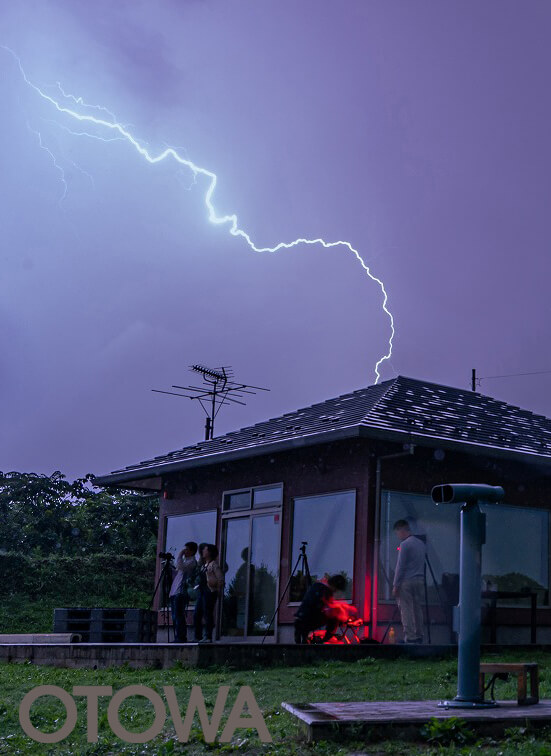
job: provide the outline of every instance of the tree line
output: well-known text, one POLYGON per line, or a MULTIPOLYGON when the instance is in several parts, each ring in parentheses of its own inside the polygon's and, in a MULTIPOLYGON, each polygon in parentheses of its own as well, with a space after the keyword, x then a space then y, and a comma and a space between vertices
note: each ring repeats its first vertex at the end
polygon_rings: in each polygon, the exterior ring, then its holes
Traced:
POLYGON ((71 557, 98 554, 122 555, 153 558, 155 554, 158 522, 158 497, 113 489, 105 489, 94 486, 92 474, 71 482, 57 470, 51 476, 17 472, 0 473, 0 552, 16 552, 37 557, 71 557))

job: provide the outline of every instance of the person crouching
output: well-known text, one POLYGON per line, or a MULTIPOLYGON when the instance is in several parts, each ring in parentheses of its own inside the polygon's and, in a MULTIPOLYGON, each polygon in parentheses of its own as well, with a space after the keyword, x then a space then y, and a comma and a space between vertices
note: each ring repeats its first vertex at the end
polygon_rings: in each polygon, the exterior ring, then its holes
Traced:
POLYGON ((344 591, 346 587, 346 578, 339 573, 328 578, 327 583, 317 581, 308 589, 295 616, 295 642, 299 644, 308 642, 308 635, 312 631, 325 626, 326 630, 322 642, 327 642, 334 634, 339 624, 339 619, 329 614, 328 609, 334 594, 338 591, 344 591))

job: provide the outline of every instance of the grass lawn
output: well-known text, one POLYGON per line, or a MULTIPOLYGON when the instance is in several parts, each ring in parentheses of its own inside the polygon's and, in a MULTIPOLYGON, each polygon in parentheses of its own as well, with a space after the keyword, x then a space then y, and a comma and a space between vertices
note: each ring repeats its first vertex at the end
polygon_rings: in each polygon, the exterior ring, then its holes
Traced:
MULTIPOLYGON (((438 740, 432 742, 404 743, 399 741, 372 743, 354 741, 319 743, 309 747, 301 740, 295 720, 281 708, 281 701, 380 700, 407 700, 452 697, 456 691, 456 662, 452 660, 374 660, 369 658, 355 663, 328 662, 306 667, 286 667, 241 671, 219 668, 207 670, 185 669, 178 665, 169 670, 133 670, 119 667, 101 671, 60 669, 24 664, 0 664, 0 754, 160 754, 219 754, 236 751, 248 754, 361 754, 466 753, 551 755, 551 730, 534 733, 517 728, 509 732, 507 740, 499 742, 489 741, 463 740, 459 727, 458 743, 447 744, 444 732, 432 732, 438 740), (184 713, 192 685, 200 685, 210 714, 220 685, 230 685, 228 704, 222 722, 223 726, 240 687, 247 684, 252 688, 274 742, 263 746, 254 730, 237 729, 230 744, 205 743, 196 718, 188 743, 178 743, 169 717, 161 734, 149 743, 132 745, 119 740, 110 730, 107 721, 107 698, 99 699, 99 740, 95 743, 87 743, 84 697, 76 697, 79 714, 77 726, 67 739, 55 745, 40 745, 24 735, 18 720, 19 704, 26 692, 37 685, 56 685, 70 692, 75 685, 111 685, 114 692, 125 686, 139 684, 148 686, 162 694, 163 686, 175 686, 180 709, 184 713)), ((142 731, 153 723, 152 705, 141 697, 127 700, 120 710, 120 722, 128 730, 142 731)), ((32 706, 32 722, 43 731, 57 730, 64 721, 64 707, 54 698, 42 698, 32 706)), ((551 698, 550 658, 542 652, 528 654, 519 652, 500 656, 501 661, 535 660, 540 664, 542 697, 551 698)), ((500 698, 515 698, 515 682, 501 683, 495 689, 500 698)))

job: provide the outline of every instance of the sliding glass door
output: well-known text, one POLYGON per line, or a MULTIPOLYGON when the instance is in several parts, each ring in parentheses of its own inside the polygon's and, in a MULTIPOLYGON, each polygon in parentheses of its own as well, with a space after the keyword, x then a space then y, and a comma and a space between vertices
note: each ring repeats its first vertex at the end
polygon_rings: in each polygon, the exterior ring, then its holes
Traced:
POLYGON ((225 572, 225 584, 221 616, 221 637, 229 639, 251 640, 264 637, 268 630, 268 638, 274 639, 276 630, 274 621, 269 629, 269 623, 276 609, 279 567, 280 531, 280 512, 227 517, 223 522, 222 537, 222 565, 225 572))

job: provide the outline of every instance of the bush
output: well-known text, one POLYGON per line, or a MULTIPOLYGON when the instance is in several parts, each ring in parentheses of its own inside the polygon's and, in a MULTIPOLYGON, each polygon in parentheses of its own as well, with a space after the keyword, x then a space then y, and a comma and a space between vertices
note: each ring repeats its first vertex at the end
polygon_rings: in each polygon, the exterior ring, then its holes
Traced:
POLYGON ((53 608, 81 606, 86 607, 131 606, 147 608, 153 590, 158 520, 158 495, 143 495, 125 491, 101 489, 94 485, 92 475, 69 483, 59 471, 50 476, 13 472, 0 474, 0 582, 0 632, 52 632, 53 608))
POLYGON ((421 734, 428 742, 435 743, 442 745, 448 745, 453 743, 461 745, 474 741, 474 735, 471 729, 467 725, 466 721, 456 717, 452 717, 445 719, 438 719, 434 717, 421 729, 421 734))
POLYGON ((85 605, 87 596, 104 596, 106 600, 116 600, 130 590, 140 593, 152 593, 155 567, 155 558, 99 553, 73 557, 51 556, 38 558, 23 554, 9 552, 0 555, 0 573, 4 577, 0 584, 0 596, 19 595, 32 601, 44 598, 54 598, 61 602, 79 602, 78 605, 85 605))

